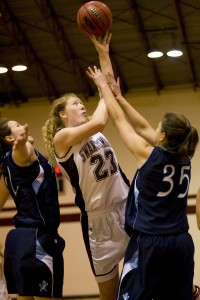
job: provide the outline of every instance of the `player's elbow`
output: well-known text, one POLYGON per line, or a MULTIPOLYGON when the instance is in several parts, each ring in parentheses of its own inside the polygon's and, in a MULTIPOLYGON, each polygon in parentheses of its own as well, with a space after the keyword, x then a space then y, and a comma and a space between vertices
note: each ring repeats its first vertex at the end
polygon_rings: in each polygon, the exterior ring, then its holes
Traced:
POLYGON ((99 120, 98 125, 97 123, 98 129, 98 131, 102 131, 106 125, 107 121, 108 120, 99 120))
POLYGON ((92 128, 94 132, 99 132, 103 131, 104 128, 106 124, 106 121, 103 119, 95 119, 94 121, 94 119, 90 121, 91 123, 91 128, 92 128))

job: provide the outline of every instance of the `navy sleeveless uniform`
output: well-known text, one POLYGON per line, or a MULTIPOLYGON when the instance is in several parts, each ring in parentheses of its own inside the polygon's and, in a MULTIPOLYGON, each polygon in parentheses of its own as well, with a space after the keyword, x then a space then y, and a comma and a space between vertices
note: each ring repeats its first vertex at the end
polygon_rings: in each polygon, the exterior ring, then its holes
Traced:
POLYGON ((170 153, 163 148, 159 147, 155 147, 142 167, 137 171, 130 188, 127 203, 125 219, 126 224, 125 227, 131 238, 126 252, 117 299, 122 300, 153 300, 189 300, 192 296, 192 288, 194 264, 193 258, 194 254, 194 247, 192 239, 188 232, 189 227, 187 217, 187 197, 191 173, 190 161, 179 162, 178 155, 170 153))
POLYGON ((55 175, 52 167, 47 160, 37 151, 37 158, 31 165, 23 167, 17 166, 12 159, 12 152, 7 152, 5 159, 5 165, 4 176, 5 182, 17 208, 17 212, 13 219, 15 228, 8 233, 5 244, 5 259, 4 270, 9 294, 18 294, 21 296, 32 296, 53 298, 54 297, 62 297, 63 277, 64 268, 63 261, 63 253, 65 242, 59 235, 57 231, 60 223, 60 216, 57 187, 55 175))
POLYGON ((103 134, 99 133, 92 136, 71 147, 64 157, 56 159, 61 168, 62 173, 71 183, 76 195, 74 200, 81 211, 81 220, 84 242, 90 262, 92 270, 95 276, 97 282, 103 282, 112 279, 118 273, 118 265, 124 256, 125 251, 128 244, 129 238, 124 229, 125 207, 127 197, 129 189, 129 183, 119 167, 116 156, 110 144, 103 134))

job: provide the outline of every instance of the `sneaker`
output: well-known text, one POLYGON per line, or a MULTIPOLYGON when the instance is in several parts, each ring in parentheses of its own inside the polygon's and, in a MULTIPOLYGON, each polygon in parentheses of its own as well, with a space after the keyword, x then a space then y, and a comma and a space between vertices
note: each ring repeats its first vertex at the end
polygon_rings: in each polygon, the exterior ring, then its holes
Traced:
POLYGON ((195 285, 196 290, 193 294, 192 296, 192 300, 200 300, 200 287, 195 285))

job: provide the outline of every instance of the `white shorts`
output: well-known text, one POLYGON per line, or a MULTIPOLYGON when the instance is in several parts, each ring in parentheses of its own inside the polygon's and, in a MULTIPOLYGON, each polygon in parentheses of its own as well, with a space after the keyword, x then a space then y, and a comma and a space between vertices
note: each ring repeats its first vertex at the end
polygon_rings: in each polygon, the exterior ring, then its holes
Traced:
POLYGON ((118 272, 118 267, 119 263, 124 257, 125 252, 129 241, 129 238, 124 229, 125 210, 125 206, 126 200, 115 205, 110 208, 104 211, 92 212, 87 212, 88 222, 88 238, 85 234, 84 239, 85 243, 87 252, 90 260, 91 266, 97 282, 102 282, 107 281, 115 277, 118 272))

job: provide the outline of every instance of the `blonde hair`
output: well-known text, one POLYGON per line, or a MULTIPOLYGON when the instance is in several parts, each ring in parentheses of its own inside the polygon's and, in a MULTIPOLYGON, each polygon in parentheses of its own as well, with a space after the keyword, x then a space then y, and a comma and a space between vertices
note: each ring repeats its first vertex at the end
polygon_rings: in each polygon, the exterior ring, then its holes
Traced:
POLYGON ((64 128, 64 126, 60 117, 60 112, 64 110, 67 103, 69 99, 73 97, 77 97, 77 95, 73 93, 68 93, 57 99, 52 102, 50 113, 49 115, 50 117, 42 128, 42 133, 45 146, 49 156, 49 160, 52 165, 55 166, 56 164, 55 153, 53 144, 53 140, 55 135, 60 129, 64 128))

